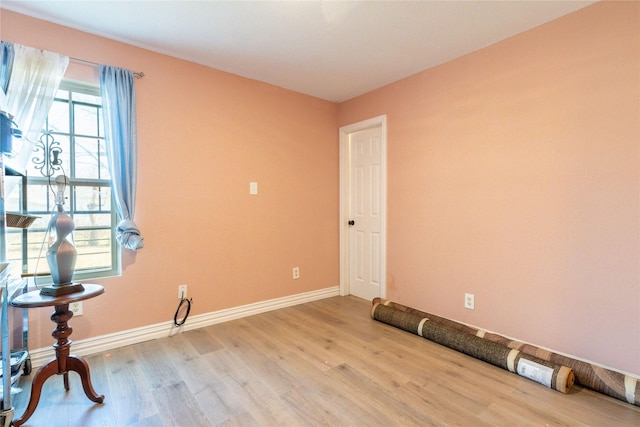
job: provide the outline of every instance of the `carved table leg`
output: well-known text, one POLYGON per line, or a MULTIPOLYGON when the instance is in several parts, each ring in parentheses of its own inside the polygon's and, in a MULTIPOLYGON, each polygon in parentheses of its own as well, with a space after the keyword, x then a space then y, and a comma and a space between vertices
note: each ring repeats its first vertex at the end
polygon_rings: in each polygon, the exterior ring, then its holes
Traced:
POLYGON ((52 376, 58 373, 58 362, 54 357, 45 365, 40 368, 35 375, 32 384, 29 402, 21 418, 13 420, 13 424, 15 427, 19 427, 29 419, 35 410, 39 402, 43 385, 46 380, 52 376))
POLYGON ((93 388, 90 377, 89 367, 86 361, 82 358, 78 356, 74 355, 70 355, 67 361, 67 365, 69 370, 77 372, 80 375, 84 391, 87 397, 94 402, 98 403, 102 403, 104 400, 104 395, 98 395, 93 388))
POLYGON ((101 404, 104 400, 104 395, 98 395, 91 384, 89 367, 85 360, 78 356, 74 355, 70 355, 70 346, 72 341, 68 339, 73 330, 68 324, 68 320, 73 316, 73 312, 69 310, 69 304, 63 305, 56 305, 54 313, 51 315, 51 319, 58 325, 51 335, 58 340, 53 346, 55 350, 56 357, 40 368, 33 378, 31 393, 29 402, 22 417, 13 421, 13 426, 18 427, 26 422, 31 416, 35 410, 40 399, 43 383, 54 374, 63 375, 64 385, 65 389, 69 391, 68 374, 69 371, 75 371, 80 375, 84 392, 91 401, 101 404))

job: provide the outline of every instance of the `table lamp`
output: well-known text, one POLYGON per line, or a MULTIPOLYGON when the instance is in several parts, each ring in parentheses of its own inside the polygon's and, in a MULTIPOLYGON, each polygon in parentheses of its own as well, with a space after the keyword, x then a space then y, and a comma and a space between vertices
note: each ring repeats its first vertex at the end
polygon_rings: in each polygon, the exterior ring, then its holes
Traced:
POLYGON ((49 243, 46 257, 52 277, 53 284, 45 286, 39 292, 43 295, 58 296, 81 291, 85 288, 81 284, 72 282, 73 275, 77 256, 77 251, 72 239, 72 232, 75 227, 74 220, 64 211, 64 196, 65 190, 69 183, 69 179, 63 175, 59 175, 56 179, 56 191, 55 206, 50 219, 48 226, 49 243))

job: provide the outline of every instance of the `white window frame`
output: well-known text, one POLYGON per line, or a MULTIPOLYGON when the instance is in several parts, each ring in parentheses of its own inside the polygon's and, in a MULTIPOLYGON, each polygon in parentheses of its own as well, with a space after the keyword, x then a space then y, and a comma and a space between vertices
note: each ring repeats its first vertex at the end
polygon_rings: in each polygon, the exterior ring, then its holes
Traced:
MULTIPOLYGON (((115 230, 118 221, 113 194, 111 191, 110 210, 110 236, 111 268, 106 268, 84 269, 85 270, 76 269, 73 277, 73 281, 85 281, 93 279, 121 275, 121 251, 116 239, 115 230)), ((28 271, 28 263, 26 257, 30 258, 39 257, 37 270, 48 271, 48 266, 45 258, 46 252, 46 243, 42 244, 43 248, 35 254, 24 246, 28 243, 27 230, 19 230, 22 232, 20 266, 21 274, 27 277, 36 274, 38 283, 46 284, 51 281, 50 275, 41 276, 40 271, 28 271)), ((70 189, 66 193, 68 198, 64 209, 73 216, 75 212, 74 208, 76 205, 74 187, 95 186, 111 187, 111 179, 75 179, 71 177, 70 189)), ((59 89, 72 92, 78 92, 97 96, 101 96, 99 86, 70 80, 63 80, 59 89)), ((30 177, 26 176, 21 179, 19 202, 19 211, 30 214, 27 210, 28 201, 24 194, 24 185, 32 185, 45 184, 49 180, 43 176, 36 176, 30 177)), ((48 221, 49 213, 37 212, 37 216, 45 216, 48 221)), ((71 141, 76 135, 70 126, 71 141)), ((8 233, 16 233, 15 229, 7 229, 8 233)), ((65 169, 70 169, 70 165, 66 165, 65 169)), ((68 176, 72 171, 66 170, 68 176)))

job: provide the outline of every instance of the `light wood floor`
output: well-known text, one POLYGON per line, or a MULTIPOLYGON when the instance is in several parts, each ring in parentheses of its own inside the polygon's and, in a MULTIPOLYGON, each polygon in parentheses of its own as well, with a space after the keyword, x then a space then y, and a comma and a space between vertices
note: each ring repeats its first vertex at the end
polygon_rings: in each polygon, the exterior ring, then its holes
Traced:
MULTIPOLYGON (((104 404, 95 405, 84 396, 77 374, 70 373, 71 390, 65 394, 61 377, 53 377, 45 383, 42 400, 26 426, 106 426, 110 427, 141 426, 407 426, 640 426, 640 408, 583 388, 575 387, 571 394, 563 394, 501 369, 371 319, 369 315, 371 303, 354 297, 335 297, 212 326, 87 357, 95 390, 106 396, 104 404)), ((17 417, 22 414, 30 388, 30 377, 22 377, 23 392, 13 399, 17 417)))

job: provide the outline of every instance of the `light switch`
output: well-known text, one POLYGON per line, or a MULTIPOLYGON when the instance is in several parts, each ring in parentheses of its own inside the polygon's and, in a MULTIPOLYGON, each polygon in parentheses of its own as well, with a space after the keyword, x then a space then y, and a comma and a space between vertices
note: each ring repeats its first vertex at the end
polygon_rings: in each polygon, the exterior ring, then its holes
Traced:
POLYGON ((250 194, 253 195, 257 195, 258 193, 258 183, 256 182, 250 182, 250 194))

